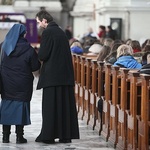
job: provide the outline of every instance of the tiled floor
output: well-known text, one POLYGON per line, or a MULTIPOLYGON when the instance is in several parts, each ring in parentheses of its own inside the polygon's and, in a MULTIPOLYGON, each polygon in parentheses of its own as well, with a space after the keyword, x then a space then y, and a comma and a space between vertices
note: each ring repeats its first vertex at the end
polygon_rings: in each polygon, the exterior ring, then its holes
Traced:
MULTIPOLYGON (((80 135, 80 139, 78 140, 72 140, 72 143, 66 144, 61 144, 57 142, 54 144, 35 143, 35 139, 38 135, 40 131, 41 125, 41 101, 42 91, 40 90, 34 90, 33 97, 32 96, 31 107, 31 118, 32 124, 28 126, 25 127, 25 133, 24 137, 27 138, 28 142, 27 144, 15 144, 16 136, 14 132, 14 126, 12 126, 11 135, 10 140, 11 142, 7 144, 1 142, 2 136, 1 126, 0 129, 0 150, 112 150, 114 149, 110 147, 107 142, 105 142, 102 138, 98 136, 98 132, 97 131, 93 131, 91 127, 86 125, 84 121, 80 120, 79 121, 80 135)), ((34 89, 36 85, 37 79, 34 82, 34 89)))

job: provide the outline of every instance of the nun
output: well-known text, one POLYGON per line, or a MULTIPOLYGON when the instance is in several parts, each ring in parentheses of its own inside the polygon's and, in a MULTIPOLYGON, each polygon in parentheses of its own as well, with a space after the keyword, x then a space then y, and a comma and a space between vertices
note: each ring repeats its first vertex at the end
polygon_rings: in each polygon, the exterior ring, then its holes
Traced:
POLYGON ((27 125, 31 124, 30 117, 30 103, 32 95, 33 89, 33 81, 34 77, 33 72, 39 70, 41 65, 38 59, 38 57, 36 52, 34 48, 30 45, 25 37, 27 32, 26 31, 26 27, 22 24, 17 23, 19 24, 14 24, 7 34, 4 40, 1 44, 1 61, 0 70, 2 85, 1 92, 0 115, 0 124, 2 124, 2 135, 3 133, 2 141, 3 143, 7 143, 11 142, 9 141, 11 130, 11 125, 15 125, 16 141, 16 143, 27 143, 27 139, 23 138, 24 132, 24 126, 27 125))

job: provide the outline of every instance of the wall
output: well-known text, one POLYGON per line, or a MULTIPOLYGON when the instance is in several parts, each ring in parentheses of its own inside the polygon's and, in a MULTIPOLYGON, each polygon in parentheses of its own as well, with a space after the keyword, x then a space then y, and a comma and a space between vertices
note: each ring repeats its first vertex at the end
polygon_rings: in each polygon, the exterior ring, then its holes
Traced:
POLYGON ((77 0, 74 7, 73 11, 71 13, 74 19, 74 26, 78 25, 81 28, 75 27, 74 30, 75 36, 84 33, 89 24, 87 22, 87 17, 90 21, 90 25, 91 23, 96 32, 98 32, 98 26, 101 25, 106 25, 104 26, 110 25, 110 18, 121 18, 122 20, 122 39, 125 40, 129 38, 131 38, 139 41, 148 38, 150 38, 150 30, 148 30, 148 29, 150 22, 150 11, 150 3, 146 0, 128 0, 124 1, 120 0, 95 0, 91 1, 81 0, 83 1, 77 0), (94 19, 93 17, 93 12, 95 17, 94 19))

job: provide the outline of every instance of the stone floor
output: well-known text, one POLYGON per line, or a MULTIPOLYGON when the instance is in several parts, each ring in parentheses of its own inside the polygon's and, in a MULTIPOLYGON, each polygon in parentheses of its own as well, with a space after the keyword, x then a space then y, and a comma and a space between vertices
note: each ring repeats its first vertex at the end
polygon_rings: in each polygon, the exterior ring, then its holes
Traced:
POLYGON ((35 139, 38 135, 40 131, 41 127, 41 103, 42 91, 40 90, 35 90, 36 82, 37 84, 37 79, 35 79, 34 82, 34 90, 32 99, 31 104, 31 118, 32 124, 28 126, 25 127, 25 133, 24 137, 27 138, 28 142, 27 144, 16 144, 15 141, 16 139, 14 131, 14 126, 12 126, 11 134, 10 139, 10 143, 6 144, 1 142, 2 141, 1 126, 0 129, 0 150, 113 150, 113 148, 109 146, 107 142, 106 142, 99 136, 97 131, 93 131, 91 127, 86 125, 85 122, 79 119, 80 139, 78 140, 72 140, 72 143, 66 144, 61 144, 57 142, 54 144, 35 143, 35 139))

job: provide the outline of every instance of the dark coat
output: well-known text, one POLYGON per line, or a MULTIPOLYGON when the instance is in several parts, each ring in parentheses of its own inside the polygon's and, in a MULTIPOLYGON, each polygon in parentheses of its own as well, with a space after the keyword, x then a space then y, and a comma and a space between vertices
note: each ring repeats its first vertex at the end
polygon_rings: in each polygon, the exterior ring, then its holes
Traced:
POLYGON ((77 115, 75 100, 74 91, 74 76, 72 60, 71 51, 69 46, 69 42, 65 33, 55 22, 51 22, 43 32, 41 40, 41 44, 38 55, 40 60, 43 61, 43 65, 40 74, 38 85, 37 89, 43 88, 42 111, 43 120, 42 121, 42 127, 40 135, 38 136, 38 140, 42 141, 49 140, 53 140, 57 138, 62 139, 79 139, 79 133, 77 115))
POLYGON ((150 64, 147 64, 143 66, 142 67, 139 71, 139 73, 144 74, 150 74, 150 64))
POLYGON ((67 38, 63 30, 54 22, 50 22, 46 29, 44 30, 42 34, 41 43, 38 55, 39 59, 44 62, 43 63, 39 80, 38 84, 37 89, 43 88, 51 86, 66 85, 74 85, 74 74, 73 69, 72 58, 69 43, 67 38))
POLYGON ((38 57, 36 52, 35 51, 26 40, 23 37, 19 39, 15 49, 8 57, 3 51, 3 58, 1 66, 1 74, 3 86, 2 89, 2 95, 1 93, 2 99, 16 100, 21 101, 30 101, 31 99, 32 94, 33 90, 33 80, 34 78, 32 72, 37 71, 39 68, 40 70, 40 62, 38 61, 38 57))

